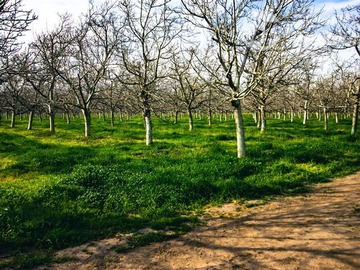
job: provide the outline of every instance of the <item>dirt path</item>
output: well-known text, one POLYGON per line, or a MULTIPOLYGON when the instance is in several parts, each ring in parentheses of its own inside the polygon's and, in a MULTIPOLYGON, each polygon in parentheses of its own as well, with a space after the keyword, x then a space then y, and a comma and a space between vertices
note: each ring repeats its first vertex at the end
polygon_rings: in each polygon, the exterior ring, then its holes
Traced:
POLYGON ((113 252, 110 248, 124 241, 122 237, 104 240, 94 244, 66 250, 59 253, 60 256, 66 255, 77 256, 79 261, 55 265, 47 269, 132 269, 136 270, 153 269, 163 270, 168 269, 266 269, 312 269, 360 269, 360 172, 342 179, 337 179, 330 183, 319 185, 309 195, 284 198, 280 198, 268 204, 247 209, 242 208, 234 203, 207 210, 206 224, 183 236, 173 240, 160 243, 156 243, 146 247, 138 248, 124 254, 113 252))

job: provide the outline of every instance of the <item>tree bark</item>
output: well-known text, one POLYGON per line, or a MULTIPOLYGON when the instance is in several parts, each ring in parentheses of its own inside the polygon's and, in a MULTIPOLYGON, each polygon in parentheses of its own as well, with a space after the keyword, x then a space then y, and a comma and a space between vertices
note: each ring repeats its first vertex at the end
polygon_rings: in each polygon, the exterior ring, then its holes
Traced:
POLYGON ((12 110, 11 113, 11 122, 10 127, 13 128, 15 127, 15 122, 16 114, 15 110, 12 110))
POLYGON ((29 113, 28 124, 27 130, 32 130, 33 124, 34 115, 34 111, 30 111, 29 113))
POLYGON ((244 127, 242 115, 242 111, 241 104, 239 100, 234 100, 232 101, 232 105, 234 108, 234 116, 236 129, 237 145, 237 154, 238 158, 242 158, 245 157, 245 144, 244 127))
POLYGON ((145 109, 144 112, 144 117, 146 133, 146 145, 149 145, 153 143, 152 132, 152 127, 151 110, 149 109, 145 109))
POLYGON ((82 113, 83 113, 84 121, 84 133, 85 137, 89 137, 91 134, 91 114, 89 110, 87 109, 81 109, 82 113))
POLYGON ((355 96, 355 100, 353 110, 352 122, 351 135, 354 135, 356 133, 357 129, 359 113, 360 94, 360 81, 359 81, 357 90, 355 96))
POLYGON ((264 105, 260 105, 259 107, 260 119, 260 131, 263 132, 266 130, 266 122, 265 107, 264 105))
POLYGON ((305 100, 304 107, 303 123, 303 125, 305 125, 307 121, 308 117, 308 100, 305 100))
POLYGON ((178 122, 179 111, 177 109, 174 114, 174 124, 177 124, 178 122))
POLYGON ((66 114, 66 123, 69 124, 70 124, 71 120, 70 119, 70 114, 68 111, 66 114))
POLYGON ((324 120, 324 130, 328 130, 328 112, 326 106, 323 108, 324 120))
POLYGON ((193 125, 193 117, 191 108, 188 108, 188 112, 189 124, 189 131, 192 131, 194 126, 193 125))
POLYGON ((114 127, 115 123, 115 113, 113 108, 111 108, 111 127, 114 127))
POLYGON ((50 132, 55 133, 55 113, 51 112, 49 114, 49 124, 50 124, 49 128, 50 132))
POLYGON ((209 108, 208 113, 208 126, 212 126, 212 112, 211 108, 209 108))

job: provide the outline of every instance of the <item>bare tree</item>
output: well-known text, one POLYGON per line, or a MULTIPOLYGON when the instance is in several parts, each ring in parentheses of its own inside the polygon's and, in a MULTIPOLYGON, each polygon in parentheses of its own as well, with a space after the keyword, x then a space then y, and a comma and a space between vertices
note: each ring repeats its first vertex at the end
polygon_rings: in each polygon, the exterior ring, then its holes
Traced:
POLYGON ((104 106, 104 110, 110 110, 110 114, 111 126, 115 126, 115 113, 118 109, 120 112, 125 109, 125 105, 127 93, 130 92, 126 84, 124 84, 119 80, 117 78, 120 74, 114 75, 110 71, 103 81, 100 87, 104 89, 103 90, 101 95, 98 99, 98 103, 104 106))
POLYGON ((153 144, 151 111, 152 111, 151 101, 158 98, 157 93, 159 81, 165 78, 168 74, 165 64, 172 54, 175 39, 179 34, 181 30, 174 13, 169 6, 170 0, 139 0, 135 1, 123 0, 120 6, 126 22, 126 30, 125 34, 128 39, 122 44, 121 53, 121 58, 124 66, 128 74, 126 83, 133 86, 142 108, 146 131, 146 145, 153 144))
POLYGON ((353 6, 349 6, 345 8, 341 9, 341 11, 335 13, 336 21, 335 25, 331 26, 330 29, 331 36, 328 39, 329 47, 336 50, 342 50, 351 48, 355 49, 360 58, 360 4, 353 6))
MULTIPOLYGON (((240 100, 249 94, 259 82, 264 74, 270 70, 265 70, 265 58, 269 52, 273 54, 279 49, 271 42, 275 40, 275 44, 280 42, 285 50, 294 40, 294 34, 298 31, 307 31, 306 27, 311 27, 311 20, 315 15, 308 16, 311 12, 311 1, 301 0, 258 1, 260 2, 234 0, 228 1, 215 0, 211 1, 187 0, 182 0, 185 15, 189 16, 189 22, 200 28, 205 29, 210 36, 213 43, 212 50, 217 62, 207 63, 203 61, 212 78, 216 78, 216 84, 226 91, 233 107, 236 126, 238 158, 245 157, 245 143, 244 128, 242 118, 242 110, 240 100), (280 40, 276 39, 277 35, 284 36, 280 40), (303 25, 298 24, 303 19, 303 25)), ((277 71, 283 67, 277 63, 277 71)))
POLYGON ((55 122, 56 108, 59 103, 59 98, 56 92, 57 86, 60 82, 60 77, 58 72, 65 63, 66 54, 71 44, 71 20, 69 15, 64 15, 60 17, 61 21, 58 27, 51 31, 43 33, 37 36, 35 41, 30 46, 35 56, 31 65, 26 75, 26 80, 31 84, 33 88, 41 97, 49 115, 49 126, 50 132, 55 132, 55 122))
POLYGON ((193 116, 193 111, 201 107, 207 100, 206 94, 207 86, 204 82, 196 73, 193 68, 195 66, 193 62, 194 58, 195 50, 190 50, 188 55, 185 50, 182 54, 178 55, 173 55, 172 60, 172 77, 175 83, 172 87, 173 89, 174 98, 180 101, 185 107, 188 114, 189 122, 189 130, 192 131, 194 127, 193 116))
POLYGON ((347 109, 348 107, 352 112, 352 120, 351 135, 355 134, 357 130, 359 114, 360 98, 360 77, 358 72, 360 63, 359 59, 352 61, 344 61, 342 62, 337 59, 335 61, 336 68, 336 72, 338 73, 340 83, 346 95, 339 99, 339 102, 344 102, 343 106, 347 109))
POLYGON ((32 10, 24 10, 22 4, 22 0, 2 0, 0 3, 0 58, 2 62, 0 69, 0 82, 4 80, 2 73, 6 66, 6 59, 11 55, 15 53, 19 50, 21 46, 21 42, 18 41, 18 38, 24 34, 24 32, 28 30, 29 26, 37 17, 32 10))
POLYGON ((31 58, 29 52, 25 52, 16 54, 10 57, 8 62, 8 66, 6 70, 6 76, 7 80, 2 85, 2 93, 4 103, 3 105, 7 111, 11 111, 11 127, 15 127, 15 119, 16 115, 29 112, 30 114, 28 129, 32 129, 32 118, 36 105, 37 105, 36 98, 30 86, 24 78, 25 78, 24 74, 27 74, 29 62, 28 59, 31 58))
MULTIPOLYGON (((327 39, 329 44, 329 47, 334 50, 343 50, 351 48, 354 48, 358 56, 360 57, 360 4, 353 6, 349 6, 343 9, 335 14, 336 18, 336 23, 330 29, 331 36, 327 39)), ((352 125, 351 134, 355 134, 357 127, 358 120, 359 114, 360 90, 360 78, 358 75, 353 82, 354 110, 353 109, 352 125)))
POLYGON ((115 5, 106 1, 103 5, 97 8, 91 7, 88 14, 84 16, 83 20, 79 26, 73 28, 71 35, 69 48, 65 57, 64 63, 61 67, 56 69, 56 72, 67 85, 71 95, 75 97, 76 101, 74 105, 81 110, 84 118, 84 129, 85 137, 90 136, 91 120, 91 107, 93 102, 103 89, 101 82, 105 79, 106 73, 111 64, 112 58, 117 47, 122 34, 121 30, 122 26, 119 21, 114 9, 115 5))

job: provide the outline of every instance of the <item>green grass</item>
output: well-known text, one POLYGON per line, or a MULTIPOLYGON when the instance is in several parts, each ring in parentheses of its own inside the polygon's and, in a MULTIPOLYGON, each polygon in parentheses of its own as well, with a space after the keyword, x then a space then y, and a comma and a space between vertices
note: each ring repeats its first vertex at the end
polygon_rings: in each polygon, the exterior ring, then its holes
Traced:
MULTIPOLYGON (((217 204, 235 200, 241 201, 255 199, 265 200, 273 195, 294 194, 308 191, 312 184, 327 181, 332 177, 345 175, 360 169, 360 149, 359 136, 350 136, 350 120, 343 120, 338 124, 331 123, 329 131, 324 132, 322 123, 312 119, 305 127, 298 120, 293 123, 269 119, 266 133, 259 133, 250 116, 245 116, 247 157, 240 160, 236 158, 234 126, 233 121, 221 122, 214 120, 213 127, 208 127, 206 120, 195 120, 195 131, 189 133, 186 118, 175 125, 171 122, 154 118, 154 145, 146 146, 144 142, 144 128, 140 117, 129 121, 117 122, 115 127, 111 127, 109 122, 93 118, 92 134, 91 138, 84 138, 82 119, 75 119, 68 126, 63 119, 57 118, 55 135, 48 132, 47 121, 34 123, 34 130, 26 131, 26 120, 19 121, 15 128, 11 129, 7 120, 0 121, 0 254, 20 255, 6 264, 16 268, 51 261, 48 250, 55 250, 110 236, 120 232, 133 232, 146 227, 157 229, 173 227, 181 228, 194 221, 190 214, 208 204, 217 204), (40 252, 35 256, 27 256, 28 252, 40 252), (37 260, 25 259, 31 257, 37 260)), ((173 236, 156 233, 148 236, 140 236, 132 240, 131 246, 138 246, 148 242, 159 241, 173 236)))

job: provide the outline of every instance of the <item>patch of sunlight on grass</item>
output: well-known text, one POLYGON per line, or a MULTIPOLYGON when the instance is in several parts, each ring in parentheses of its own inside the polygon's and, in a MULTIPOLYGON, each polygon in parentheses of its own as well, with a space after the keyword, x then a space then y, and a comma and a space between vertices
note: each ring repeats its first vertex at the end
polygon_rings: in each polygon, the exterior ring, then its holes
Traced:
POLYGON ((301 169, 311 173, 326 173, 327 171, 327 170, 326 166, 322 166, 318 164, 310 163, 299 163, 294 165, 299 169, 301 169))
POLYGON ((5 169, 10 166, 14 165, 16 162, 16 161, 9 157, 3 157, 2 159, 1 157, 0 165, 0 169, 5 169))
POLYGON ((20 177, 15 177, 7 176, 3 179, 0 182, 1 183, 11 182, 11 185, 22 192, 28 196, 33 196, 34 192, 36 192, 42 189, 47 186, 56 184, 56 183, 60 181, 60 178, 58 177, 53 176, 49 175, 40 175, 33 173, 29 173, 20 177))

